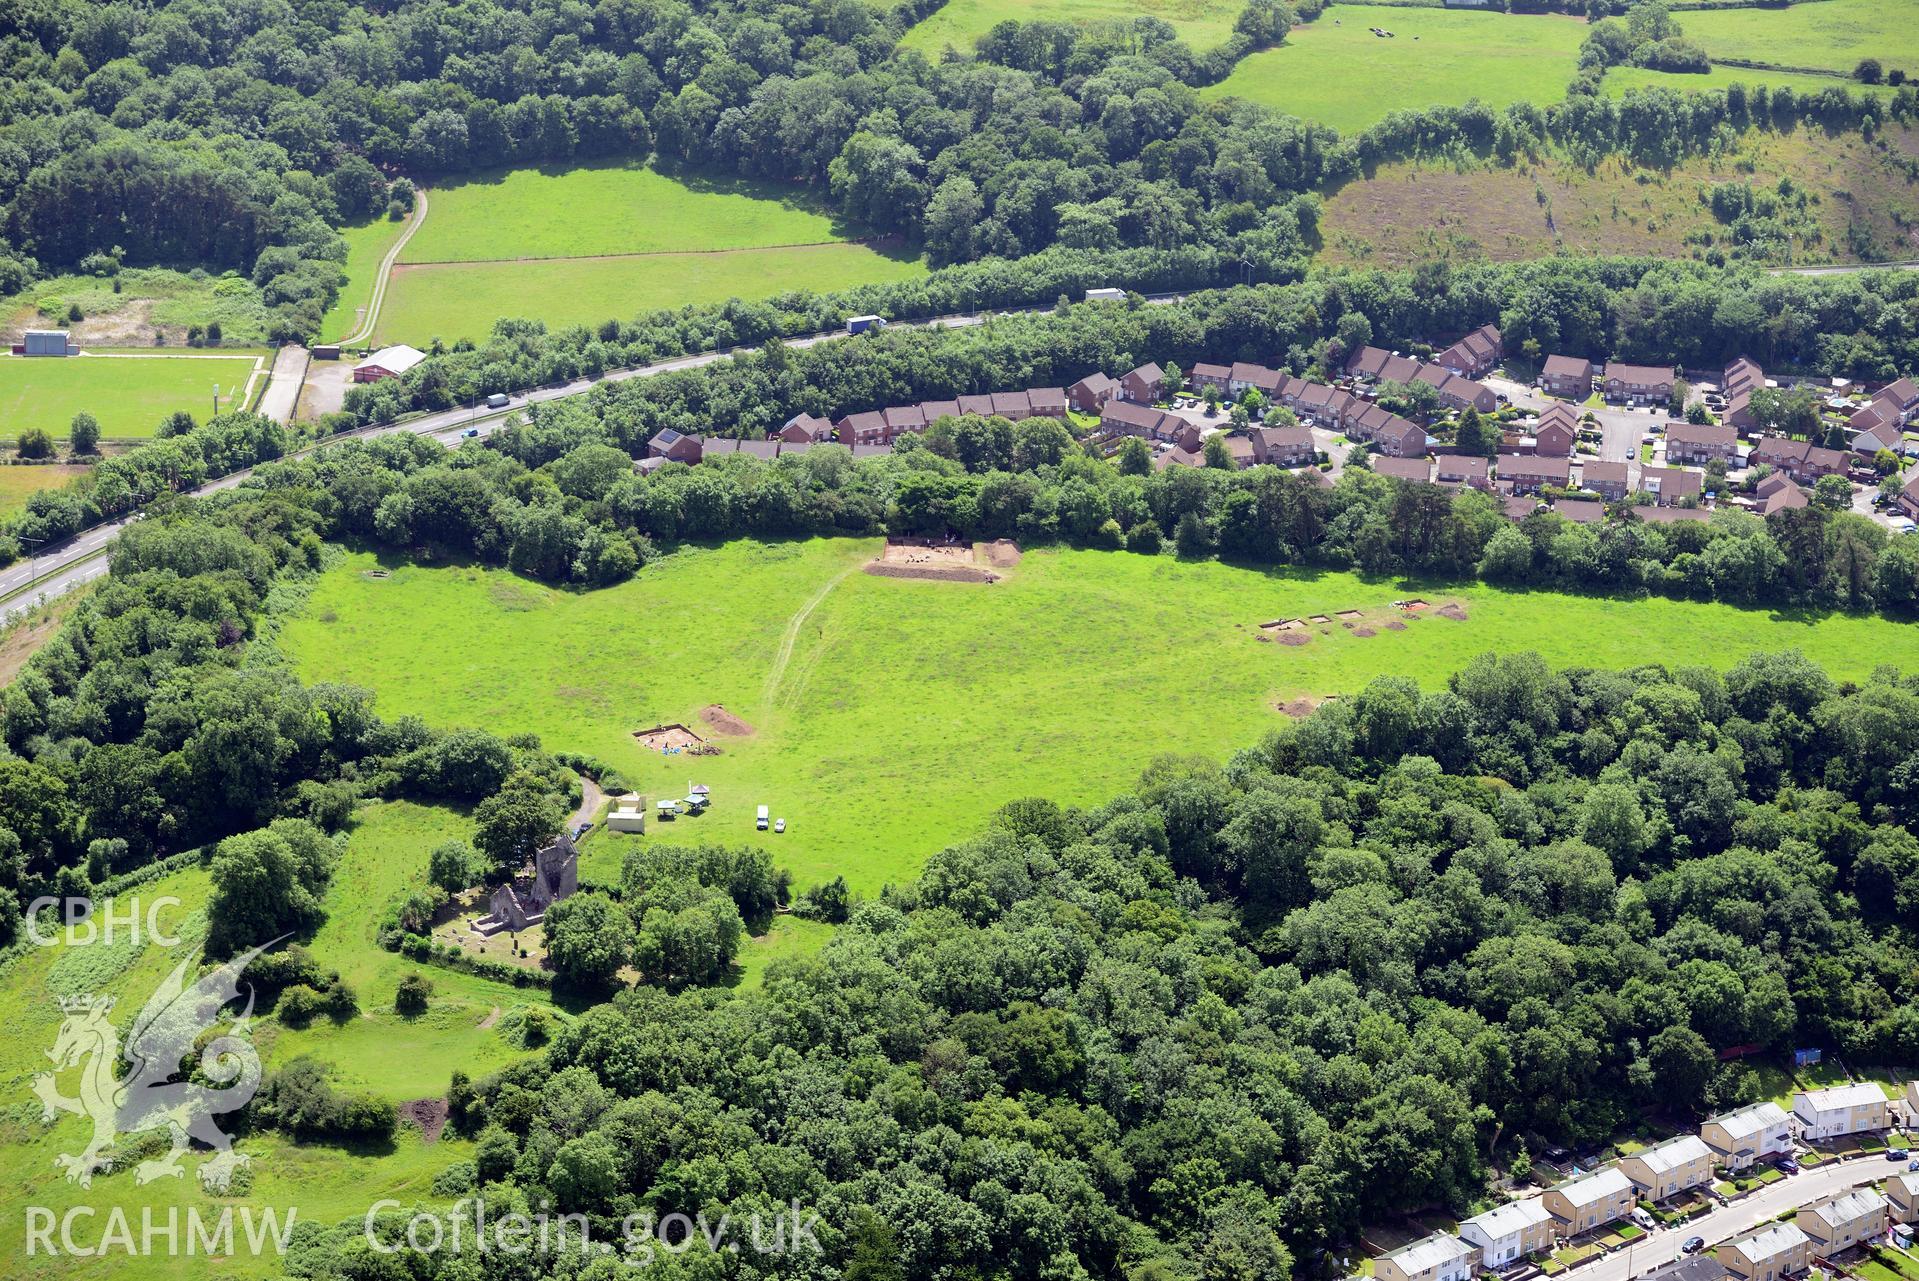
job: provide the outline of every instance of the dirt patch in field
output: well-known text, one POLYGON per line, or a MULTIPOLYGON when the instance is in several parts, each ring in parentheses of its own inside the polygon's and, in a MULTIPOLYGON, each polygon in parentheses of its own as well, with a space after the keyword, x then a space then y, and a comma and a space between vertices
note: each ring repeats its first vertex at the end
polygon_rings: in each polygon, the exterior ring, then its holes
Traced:
POLYGON ((1009 568, 1019 564, 1022 554, 1017 545, 1010 540, 1003 539, 998 541, 975 543, 974 548, 976 556, 983 557, 992 567, 1009 568))
POLYGON ((753 726, 716 703, 702 709, 701 716, 708 726, 722 734, 744 737, 753 736, 757 731, 753 726))
POLYGON ((635 740, 646 750, 672 754, 683 752, 694 755, 716 754, 717 750, 707 743, 705 739, 681 723, 670 723, 634 732, 635 740))
MULTIPOLYGON (((996 560, 990 553, 977 550, 999 545, 943 542, 888 540, 876 560, 865 566, 866 573, 882 576, 940 581, 987 583, 998 581, 1000 575, 980 566, 980 559, 986 559, 997 565, 1008 564, 1003 552, 996 560)), ((1012 559, 1018 560, 1017 548, 1012 548, 1012 559)))
POLYGON ((1323 699, 1301 696, 1275 705, 1276 709, 1283 714, 1296 719, 1302 719, 1310 715, 1323 699))
POLYGON ((427 1144, 435 1143, 443 1131, 448 1119, 448 1105, 443 1099, 421 1099, 402 1103, 399 1110, 402 1121, 418 1126, 427 1144))
POLYGON ((1377 634, 1373 629, 1365 627, 1360 627, 1353 630, 1352 635, 1357 638, 1372 638, 1377 634))
POLYGON ((1457 621, 1465 621, 1468 617, 1467 610, 1460 604, 1453 602, 1440 607, 1435 611, 1438 616, 1457 621))
POLYGON ((1279 639, 1281 644, 1295 647, 1310 644, 1311 636, 1302 631, 1290 631, 1281 635, 1279 639))
POLYGON ((1406 623, 1398 619, 1387 619, 1382 624, 1386 629, 1397 631, 1402 631, 1406 630, 1406 623))

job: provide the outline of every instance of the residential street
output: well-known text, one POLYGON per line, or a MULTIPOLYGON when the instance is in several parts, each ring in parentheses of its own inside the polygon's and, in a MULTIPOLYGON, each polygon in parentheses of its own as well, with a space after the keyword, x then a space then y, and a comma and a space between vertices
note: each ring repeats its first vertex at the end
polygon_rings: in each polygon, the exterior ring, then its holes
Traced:
MULTIPOLYGON (((1591 410, 1601 427, 1603 436, 1598 457, 1605 461, 1636 462, 1643 436, 1663 420, 1659 414, 1608 406, 1591 410)), ((1529 386, 1496 376, 1490 376, 1481 381, 1495 392, 1506 396, 1513 405, 1536 413, 1554 403, 1568 403, 1538 393, 1529 386)), ((1587 412, 1583 407, 1575 406, 1581 414, 1587 412)))
POLYGON ((1829 1162, 1773 1183, 1746 1197, 1673 1228, 1656 1230, 1627 1248, 1573 1270, 1569 1275, 1579 1281, 1629 1281, 1679 1257, 1681 1244, 1694 1234, 1704 1238, 1709 1248, 1743 1234, 1789 1210, 1811 1204, 1902 1170, 1874 1154, 1845 1162, 1829 1162))

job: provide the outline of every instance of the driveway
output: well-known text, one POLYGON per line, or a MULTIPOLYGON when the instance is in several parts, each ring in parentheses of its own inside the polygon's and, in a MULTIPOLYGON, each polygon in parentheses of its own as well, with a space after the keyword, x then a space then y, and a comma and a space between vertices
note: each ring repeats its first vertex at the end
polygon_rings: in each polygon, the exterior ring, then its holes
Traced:
POLYGON ((280 348, 275 358, 266 388, 261 397, 258 407, 259 413, 277 423, 284 425, 292 421, 309 359, 309 351, 304 347, 294 343, 280 348))
POLYGON ((1680 1244, 1692 1235, 1702 1236, 1709 1248, 1749 1232, 1784 1213, 1881 1179, 1904 1166, 1894 1166, 1875 1155, 1844 1162, 1831 1161, 1788 1177, 1681 1225, 1654 1231, 1621 1250, 1572 1271, 1569 1275, 1577 1281, 1629 1281, 1680 1257, 1680 1244))

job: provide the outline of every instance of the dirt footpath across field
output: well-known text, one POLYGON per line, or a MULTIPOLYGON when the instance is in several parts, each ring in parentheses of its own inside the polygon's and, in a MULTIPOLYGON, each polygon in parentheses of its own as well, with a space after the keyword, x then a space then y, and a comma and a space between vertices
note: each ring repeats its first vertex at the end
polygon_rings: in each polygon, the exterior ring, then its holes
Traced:
POLYGON ((708 726, 719 733, 742 737, 753 736, 757 731, 753 726, 716 703, 702 709, 701 716, 708 726))

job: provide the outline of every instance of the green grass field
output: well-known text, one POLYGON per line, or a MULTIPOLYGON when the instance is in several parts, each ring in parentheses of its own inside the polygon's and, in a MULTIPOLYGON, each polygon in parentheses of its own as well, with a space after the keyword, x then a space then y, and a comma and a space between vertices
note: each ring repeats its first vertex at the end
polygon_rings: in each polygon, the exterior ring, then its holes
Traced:
POLYGON ((387 251, 406 227, 406 221, 391 221, 383 216, 343 228, 341 232, 348 245, 348 256, 343 268, 347 281, 323 320, 321 333, 325 339, 341 338, 351 333, 358 324, 359 309, 367 305, 380 263, 387 251))
POLYGON ((1587 28, 1582 20, 1559 16, 1522 16, 1454 10, 1342 4, 1331 7, 1316 21, 1294 29, 1287 45, 1255 53, 1242 60, 1226 80, 1201 92, 1207 98, 1237 97, 1350 132, 1365 128, 1395 110, 1462 104, 1474 98, 1496 108, 1525 100, 1544 105, 1559 101, 1576 70, 1577 51, 1587 28), (1372 34, 1374 26, 1394 33, 1390 39, 1372 34))
MULTIPOLYGON (((724 301, 732 297, 760 298, 791 290, 829 291, 925 274, 925 263, 855 243, 820 246, 739 250, 713 253, 408 267, 397 267, 381 311, 376 341, 422 344, 434 339, 483 338, 499 316, 540 319, 551 328, 631 318, 647 310, 724 301)), ((438 217, 437 193, 432 217, 438 217)))
POLYGON ((639 164, 613 164, 554 169, 518 169, 431 189, 429 216, 400 256, 403 263, 461 262, 711 250, 822 243, 849 239, 858 234, 824 212, 798 188, 728 179, 671 177, 639 164))
MULTIPOLYGON (((1653 87, 1684 91, 1722 90, 1736 82, 1750 87, 1789 88, 1799 93, 1815 93, 1834 87, 1877 96, 1891 96, 1896 90, 1886 85, 1871 86, 1852 80, 1838 80, 1832 76, 1716 65, 1705 73, 1674 73, 1634 67, 1618 67, 1608 71, 1602 84, 1608 95, 1619 96, 1632 89, 1653 87)), ((1829 3, 1833 0, 1811 0, 1815 3, 1829 3)))
POLYGON ((189 326, 219 323, 225 343, 237 346, 266 342, 266 308, 260 292, 247 276, 231 271, 212 276, 202 270, 184 271, 161 267, 127 267, 115 278, 65 274, 41 280, 22 293, 0 299, 0 333, 11 339, 27 328, 59 328, 71 330, 76 341, 89 349, 147 346, 159 331, 170 345, 184 345, 189 326), (79 306, 84 319, 74 323, 68 316, 71 307, 79 306))
POLYGON ((1919 74, 1919 0, 1812 0, 1782 8, 1748 8, 1693 12, 1677 15, 1686 35, 1700 44, 1713 59, 1732 58, 1773 66, 1818 68, 1850 74, 1862 58, 1875 57, 1886 67, 1919 74))
POLYGON ((11 440, 27 427, 41 427, 59 439, 67 436, 72 417, 83 410, 95 415, 106 438, 142 438, 151 436, 162 418, 177 410, 186 410, 203 420, 211 414, 215 384, 221 389, 222 410, 231 407, 255 367, 256 355, 142 355, 134 358, 92 355, 57 358, 0 357, 0 436, 11 440))
POLYGON ((92 468, 83 465, 49 464, 39 465, 0 466, 0 517, 11 516, 23 510, 27 501, 33 494, 45 489, 60 487, 76 477, 87 473, 92 468))
MULTIPOLYGON (((1353 690, 1380 673, 1410 673, 1435 686, 1478 652, 1538 649, 1550 662, 1618 666, 1676 656, 1728 665, 1756 649, 1801 648, 1842 677, 1863 677, 1876 663, 1919 663, 1919 630, 1882 620, 1836 616, 1807 622, 1713 604, 1608 599, 1466 587, 1467 622, 1431 617, 1365 639, 1333 626, 1298 649, 1257 641, 1260 620, 1344 609, 1380 611, 1410 589, 1345 574, 1284 574, 1121 554, 1059 550, 1028 555, 1003 583, 981 586, 881 578, 857 572, 877 546, 868 540, 822 540, 687 550, 648 567, 628 585, 589 594, 559 592, 497 571, 396 565, 384 580, 363 576, 376 561, 356 554, 318 583, 303 614, 286 622, 281 643, 305 678, 352 681, 375 690, 382 714, 540 734, 549 748, 597 754, 653 798, 705 782, 717 798, 709 814, 669 825, 673 840, 766 841, 802 888, 839 872, 863 892, 910 878, 937 848, 976 829, 995 805, 1024 794, 1095 803, 1125 785, 1161 751, 1226 755, 1277 722, 1280 699, 1353 690), (720 757, 661 756, 641 750, 631 733, 667 721, 697 725, 701 709, 717 702, 758 729, 752 738, 718 738, 720 757), (762 803, 790 822, 784 836, 757 836, 752 813, 762 803)), ((588 869, 602 875, 617 859, 594 855, 588 869)))
POLYGON ((1082 23, 1124 22, 1138 16, 1156 17, 1171 24, 1188 46, 1201 51, 1225 42, 1243 6, 1233 0, 1001 0, 953 0, 910 29, 901 46, 919 50, 935 60, 948 46, 963 54, 971 54, 978 39, 1003 20, 1082 23))

